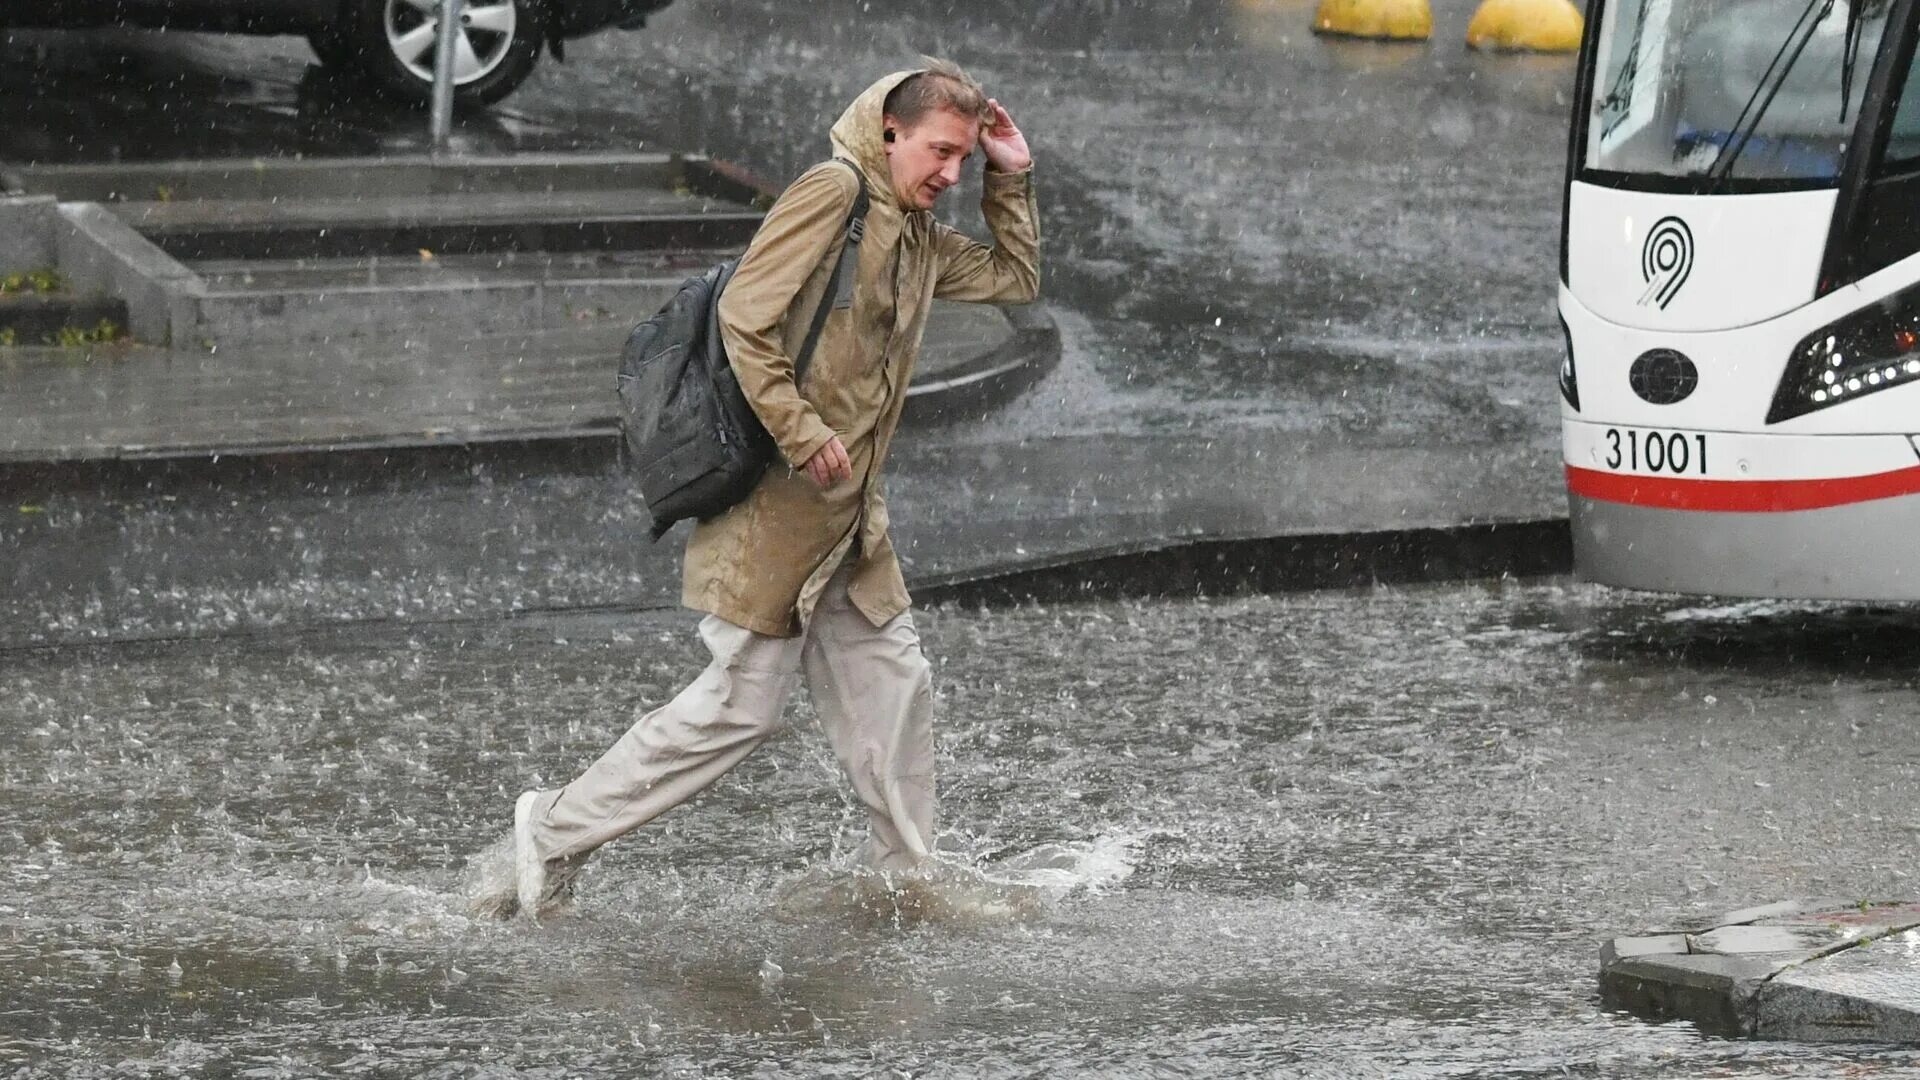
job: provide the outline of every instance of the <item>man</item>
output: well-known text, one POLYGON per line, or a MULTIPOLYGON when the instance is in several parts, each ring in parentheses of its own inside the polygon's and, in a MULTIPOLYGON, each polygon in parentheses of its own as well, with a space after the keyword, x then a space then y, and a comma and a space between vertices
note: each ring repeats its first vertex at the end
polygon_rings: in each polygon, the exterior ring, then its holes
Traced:
POLYGON ((705 672, 669 703, 644 717, 580 777, 560 789, 524 793, 514 808, 514 859, 517 906, 532 917, 558 901, 590 853, 702 791, 779 729, 785 701, 803 675, 829 740, 869 816, 862 861, 887 872, 910 868, 929 853, 933 841, 935 793, 931 685, 888 529, 881 477, 933 298, 992 303, 1029 303, 1038 290, 1038 231, 1028 147, 1010 115, 958 66, 936 61, 924 69, 890 74, 864 92, 831 128, 835 156, 856 167, 823 162, 800 177, 771 207, 719 303, 720 328, 739 383, 786 460, 770 469, 746 501, 696 527, 686 552, 682 602, 706 614, 698 629, 713 657, 705 672), (850 303, 831 311, 802 382, 796 385, 793 362, 817 305, 825 301, 849 211, 863 182, 870 198, 850 303), (977 147, 986 159, 984 215, 996 243, 985 246, 935 221, 929 212, 977 147))

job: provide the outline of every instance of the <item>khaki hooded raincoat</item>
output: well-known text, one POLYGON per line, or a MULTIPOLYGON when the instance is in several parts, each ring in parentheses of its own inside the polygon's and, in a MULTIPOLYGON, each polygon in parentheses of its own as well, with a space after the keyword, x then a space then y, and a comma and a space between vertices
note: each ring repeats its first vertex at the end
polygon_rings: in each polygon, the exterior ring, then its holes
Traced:
POLYGON ((787 463, 776 463, 746 500, 696 527, 687 545, 683 604, 762 634, 787 637, 800 633, 828 580, 848 556, 858 554, 849 589, 853 605, 877 627, 907 609, 910 602, 888 533, 881 472, 912 375, 931 299, 1024 304, 1037 296, 1039 235, 1030 173, 985 172, 983 212, 996 244, 982 245, 899 201, 893 191, 883 135, 883 100, 912 70, 876 81, 843 113, 831 130, 834 156, 858 165, 870 198, 850 306, 830 312, 801 386, 794 385, 793 364, 816 306, 825 294, 857 190, 854 174, 843 166, 822 163, 797 179, 770 209, 722 297, 718 311, 725 344, 742 388, 787 463), (848 451, 853 477, 821 490, 801 467, 837 433, 848 451))

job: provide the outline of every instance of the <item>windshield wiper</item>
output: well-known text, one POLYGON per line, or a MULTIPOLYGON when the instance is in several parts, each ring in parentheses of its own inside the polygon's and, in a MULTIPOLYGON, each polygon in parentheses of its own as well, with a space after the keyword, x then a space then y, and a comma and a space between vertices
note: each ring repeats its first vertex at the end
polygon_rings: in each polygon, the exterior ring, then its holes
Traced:
POLYGON ((1810 0, 1779 48, 1736 118, 1731 136, 1707 171, 1709 193, 1717 191, 1730 175, 1735 163, 1748 144, 1792 69, 1806 48, 1819 24, 1831 13, 1835 0, 1810 0))
POLYGON ((1845 125, 1851 94, 1851 88, 1864 33, 1864 20, 1860 10, 1868 0, 1849 0, 1848 13, 1841 68, 1841 96, 1838 122, 1845 125))

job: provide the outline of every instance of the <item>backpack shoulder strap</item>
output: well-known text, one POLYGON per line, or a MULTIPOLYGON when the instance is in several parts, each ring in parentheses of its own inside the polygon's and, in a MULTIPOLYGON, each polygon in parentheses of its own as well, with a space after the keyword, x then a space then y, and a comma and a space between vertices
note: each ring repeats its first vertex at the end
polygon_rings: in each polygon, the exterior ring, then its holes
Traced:
POLYGON ((856 165, 843 159, 833 159, 853 172, 859 186, 844 226, 845 238, 828 285, 817 307, 799 355, 794 358, 794 379, 797 387, 806 370, 827 317, 842 296, 849 295, 860 244, 864 234, 864 220, 870 204, 864 177, 856 165))

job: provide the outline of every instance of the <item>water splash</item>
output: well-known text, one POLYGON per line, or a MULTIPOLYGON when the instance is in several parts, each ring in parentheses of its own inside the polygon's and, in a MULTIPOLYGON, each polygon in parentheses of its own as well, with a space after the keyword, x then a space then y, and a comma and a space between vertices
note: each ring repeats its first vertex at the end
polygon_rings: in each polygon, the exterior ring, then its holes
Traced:
POLYGON ((891 874, 841 863, 815 866, 780 890, 775 907, 782 918, 799 921, 829 918, 864 925, 918 926, 923 924, 977 926, 1038 922, 1075 892, 1092 893, 1110 887, 1130 875, 1137 855, 1138 838, 1114 835, 1090 841, 1044 844, 998 863, 982 863, 944 851, 909 872, 891 874))

